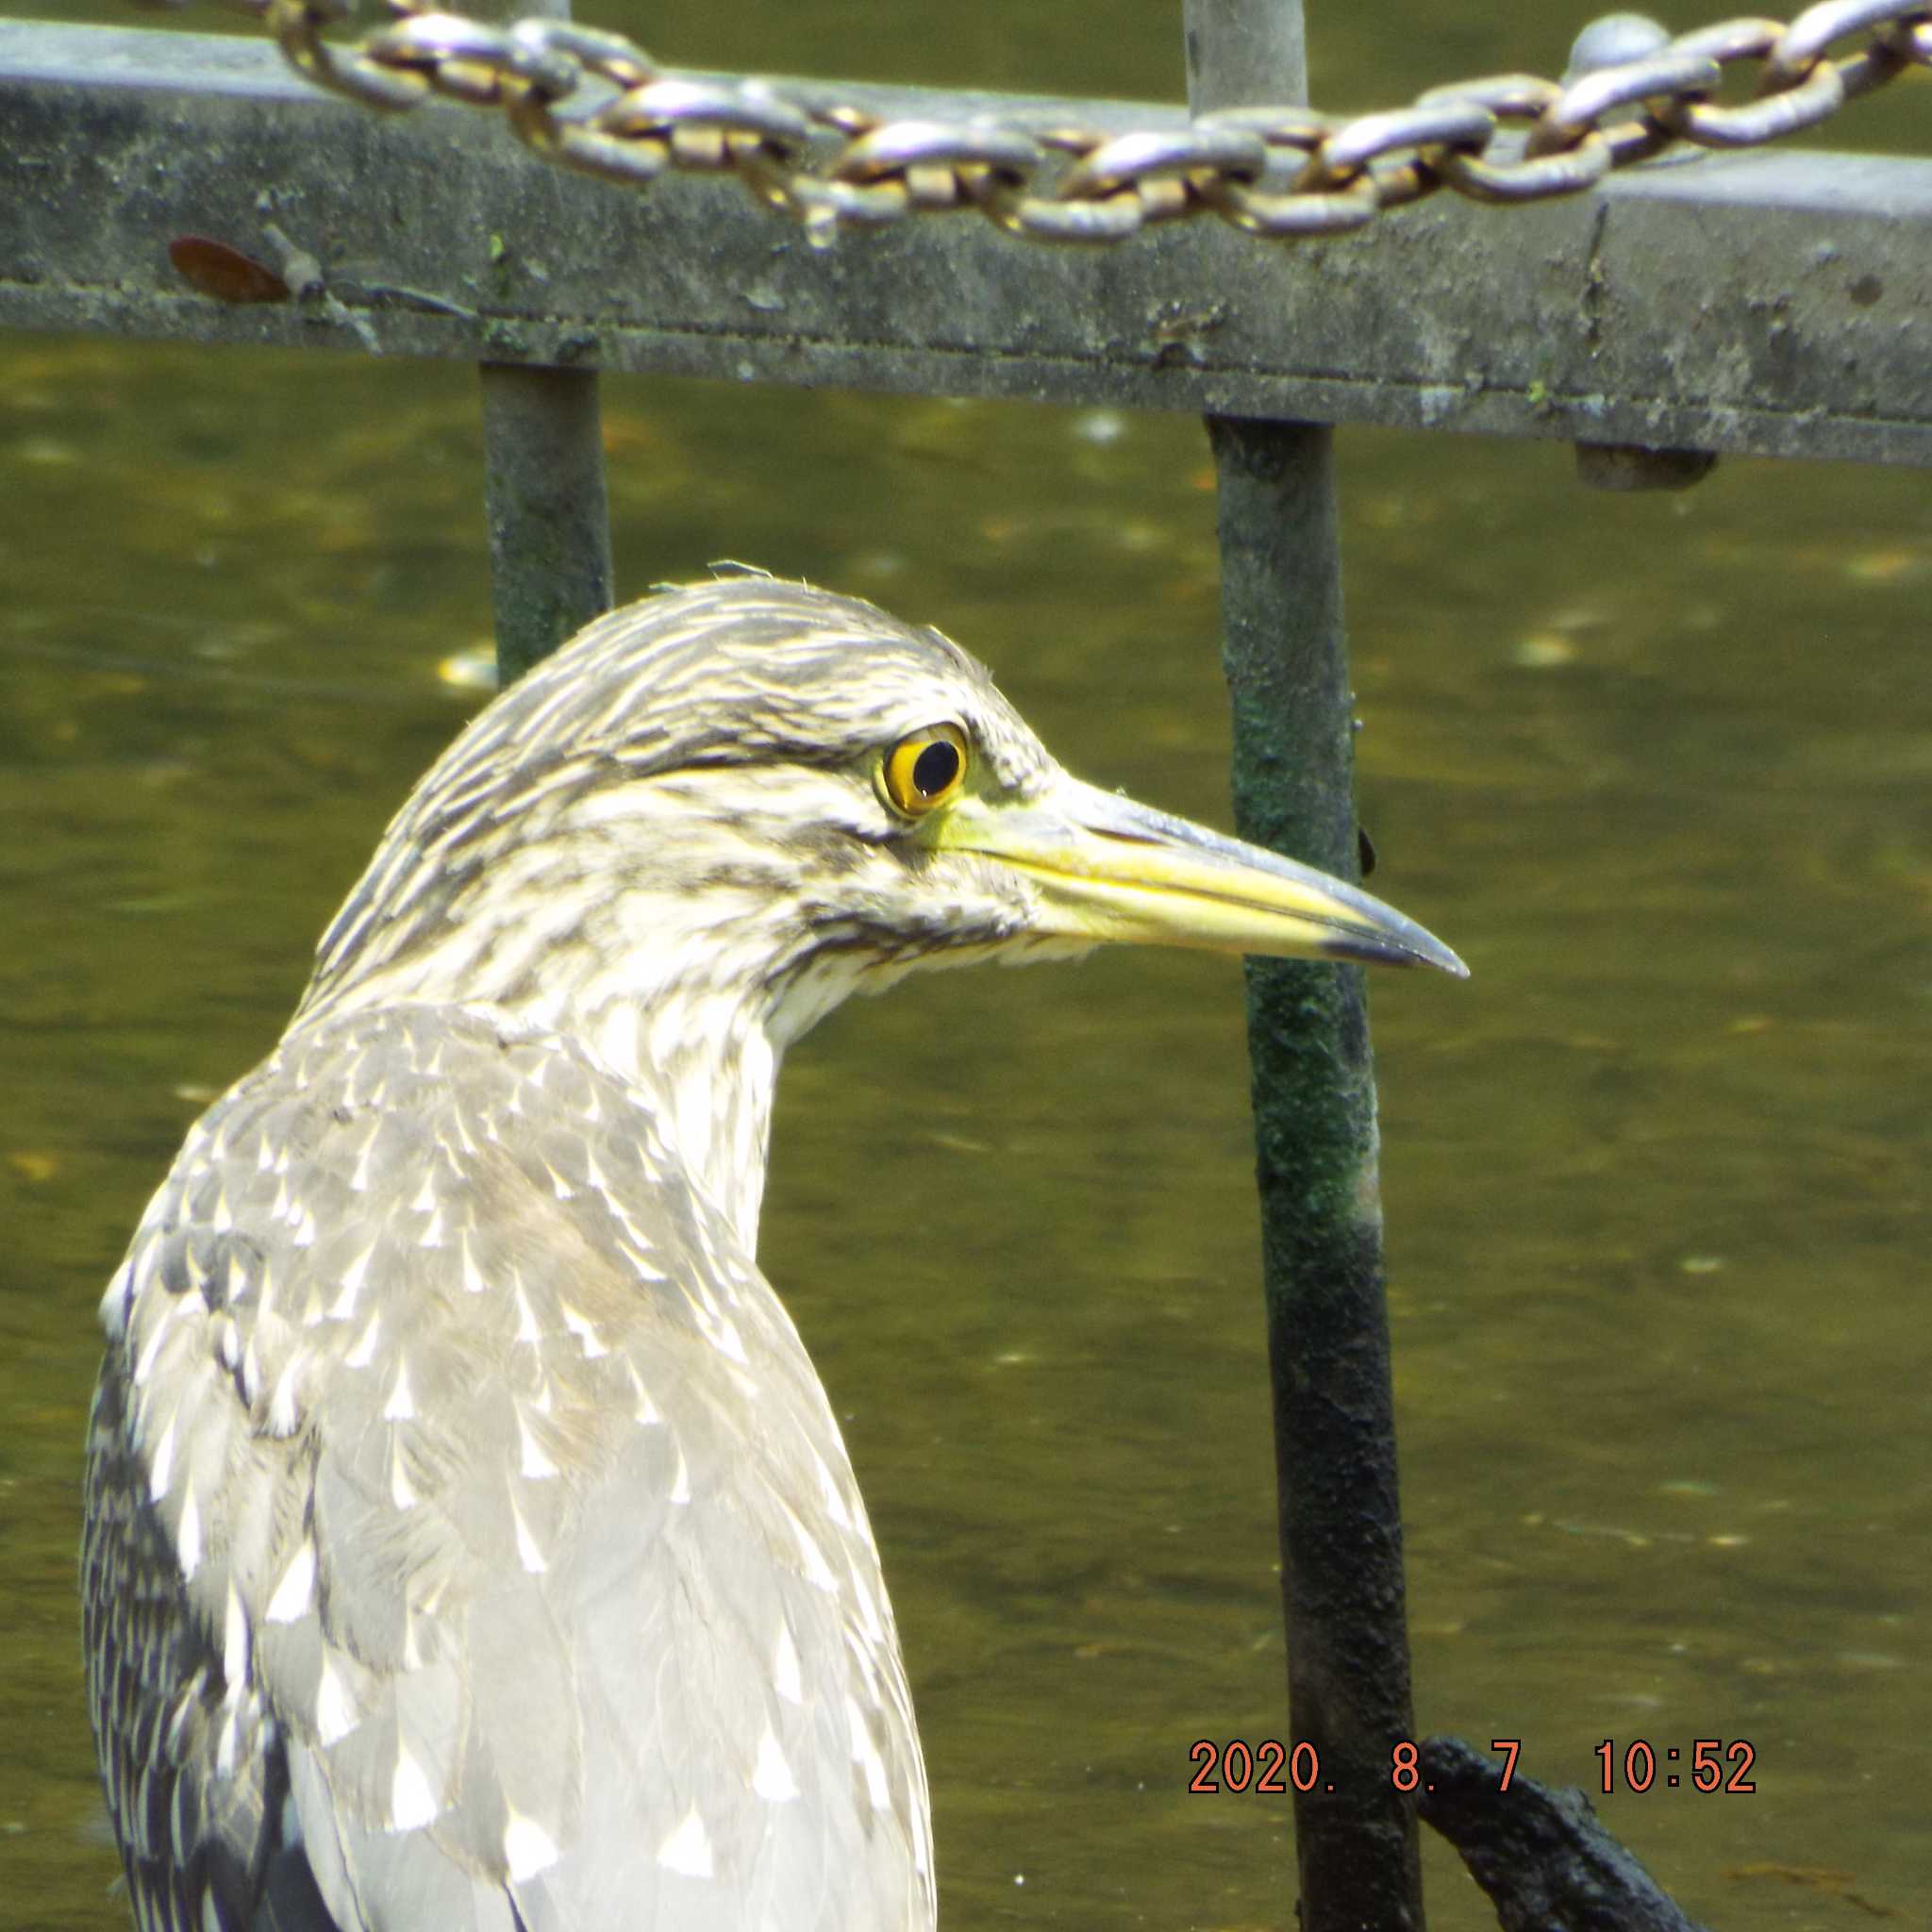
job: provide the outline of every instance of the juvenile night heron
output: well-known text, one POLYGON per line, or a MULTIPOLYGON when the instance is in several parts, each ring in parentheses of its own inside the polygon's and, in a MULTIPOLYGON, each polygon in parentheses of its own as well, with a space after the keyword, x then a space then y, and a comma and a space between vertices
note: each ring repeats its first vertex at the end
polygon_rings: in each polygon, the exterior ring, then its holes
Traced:
POLYGON ((91 1716, 141 1926, 716 1932, 925 1932, 936 1921, 926 1779, 879 1560, 835 1421, 795 1330, 754 1259, 774 1080, 783 1049, 840 1001, 928 963, 1071 955, 1110 939, 1462 968, 1439 941, 1358 890, 1070 778, 963 650, 854 600, 747 576, 662 594, 607 616, 479 715, 414 791, 321 943, 314 977, 279 1046, 195 1125, 102 1301, 108 1345, 91 1424, 83 1575, 91 1716))

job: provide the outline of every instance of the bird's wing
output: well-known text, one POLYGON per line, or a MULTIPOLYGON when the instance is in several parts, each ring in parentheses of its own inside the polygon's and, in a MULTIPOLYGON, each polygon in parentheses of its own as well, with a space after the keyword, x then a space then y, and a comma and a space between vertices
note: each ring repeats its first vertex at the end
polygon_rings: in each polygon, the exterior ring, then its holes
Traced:
POLYGON ((168 1862, 156 1814, 205 1868, 219 1846, 236 1903, 294 1828, 328 1909, 344 1927, 920 1927, 933 1920, 924 1775, 878 1562, 833 1419, 790 1322, 723 1220, 691 1189, 630 1093, 559 1041, 514 1039, 450 1009, 401 1009, 305 1028, 207 1117, 150 1210, 103 1307, 111 1337, 90 1454, 100 1519, 86 1551, 97 1724, 124 1839, 168 1862))

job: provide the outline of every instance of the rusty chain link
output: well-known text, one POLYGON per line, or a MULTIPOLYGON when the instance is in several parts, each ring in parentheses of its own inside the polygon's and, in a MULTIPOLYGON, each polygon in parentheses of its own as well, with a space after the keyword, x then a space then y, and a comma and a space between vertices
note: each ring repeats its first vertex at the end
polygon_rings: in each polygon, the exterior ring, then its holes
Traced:
POLYGON ((1203 114, 1181 125, 1118 134, 991 113, 963 121, 889 120, 823 85, 747 77, 703 79, 662 68, 625 36, 568 21, 530 18, 499 28, 417 0, 381 0, 393 21, 350 43, 322 38, 353 11, 354 0, 241 0, 244 9, 264 16, 291 63, 314 82, 377 108, 407 109, 433 95, 504 111, 516 137, 544 157, 593 175, 643 187, 670 171, 733 175, 766 204, 801 221, 814 242, 926 211, 975 210, 1007 232, 1034 241, 1107 243, 1158 223, 1207 213, 1264 239, 1341 234, 1446 187, 1483 203, 1514 204, 1573 193, 1680 142, 1716 149, 1758 145, 1818 125, 1848 101, 1932 58, 1932 0, 1820 0, 1789 23, 1748 17, 1696 30, 1562 83, 1518 74, 1433 89, 1406 108, 1345 118, 1299 108, 1251 108, 1203 114), (1735 69, 1756 70, 1745 98, 1727 104, 1717 98, 1735 69), (1828 50, 1858 36, 1850 53, 1828 50))

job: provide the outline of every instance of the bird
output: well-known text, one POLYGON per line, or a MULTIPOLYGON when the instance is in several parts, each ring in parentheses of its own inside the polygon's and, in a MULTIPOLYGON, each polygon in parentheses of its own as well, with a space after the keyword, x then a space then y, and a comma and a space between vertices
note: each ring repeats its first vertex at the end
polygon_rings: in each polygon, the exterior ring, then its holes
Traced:
POLYGON ((312 976, 279 1043, 193 1125, 101 1300, 107 1348, 90 1417, 80 1575, 90 1718, 134 1917, 142 1932, 932 1932, 937 1907, 926 1774, 881 1561, 838 1425, 798 1333, 756 1259, 774 1087, 784 1051, 839 1002, 936 964, 1072 958, 1109 941, 1466 970, 1440 940, 1357 887, 1070 776, 962 647, 860 601, 753 572, 659 591, 604 616, 480 711, 411 791, 319 943, 312 976))

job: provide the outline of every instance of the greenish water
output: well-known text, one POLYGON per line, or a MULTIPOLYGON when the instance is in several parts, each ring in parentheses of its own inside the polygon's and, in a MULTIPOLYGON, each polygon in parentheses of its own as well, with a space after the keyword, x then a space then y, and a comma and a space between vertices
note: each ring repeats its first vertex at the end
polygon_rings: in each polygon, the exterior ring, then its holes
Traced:
MULTIPOLYGON (((1522 1741, 1525 1773, 1595 1790, 1599 1741, 1750 1740, 1755 1794, 1622 1793, 1598 1807, 1692 1913, 1728 1930, 1924 1923, 1932 1353, 1926 1306, 1932 1073, 1932 502, 1917 475, 1730 462, 1687 497, 1615 500, 1579 491, 1562 450, 1352 434, 1341 441, 1365 814, 1383 857, 1375 886, 1464 952, 1471 985, 1385 975, 1374 986, 1419 1725, 1522 1741)), ((78 1468, 101 1284, 194 1111, 273 1041, 304 978, 308 950, 397 799, 475 703, 437 672, 488 630, 474 380, 447 369, 8 338, 0 356, 0 1924, 119 1924, 86 1734, 73 1595, 78 1468)), ((762 1251, 834 1393, 885 1550, 929 1752, 948 1924, 1248 1927, 1287 1920, 1288 1816, 1280 1800, 1184 1795, 1193 1740, 1280 1737, 1284 1706, 1237 969, 1227 962, 1140 955, 1052 971, 943 974, 840 1013, 789 1064, 762 1251)), ((1076 771, 1192 815, 1226 821, 1206 445, 1189 421, 619 381, 607 385, 620 585, 628 594, 731 555, 870 596, 967 641, 1076 771)), ((595 10, 689 62, 1158 96, 1178 92, 1174 8, 988 6, 932 17, 821 1, 774 27, 762 9, 595 10)), ((1389 40, 1368 18, 1317 31, 1317 94, 1366 106, 1491 66, 1560 66, 1574 14, 1494 6, 1389 40)), ((1429 1846, 1432 1922, 1453 1932, 1491 1923, 1459 1867, 1429 1846)))

